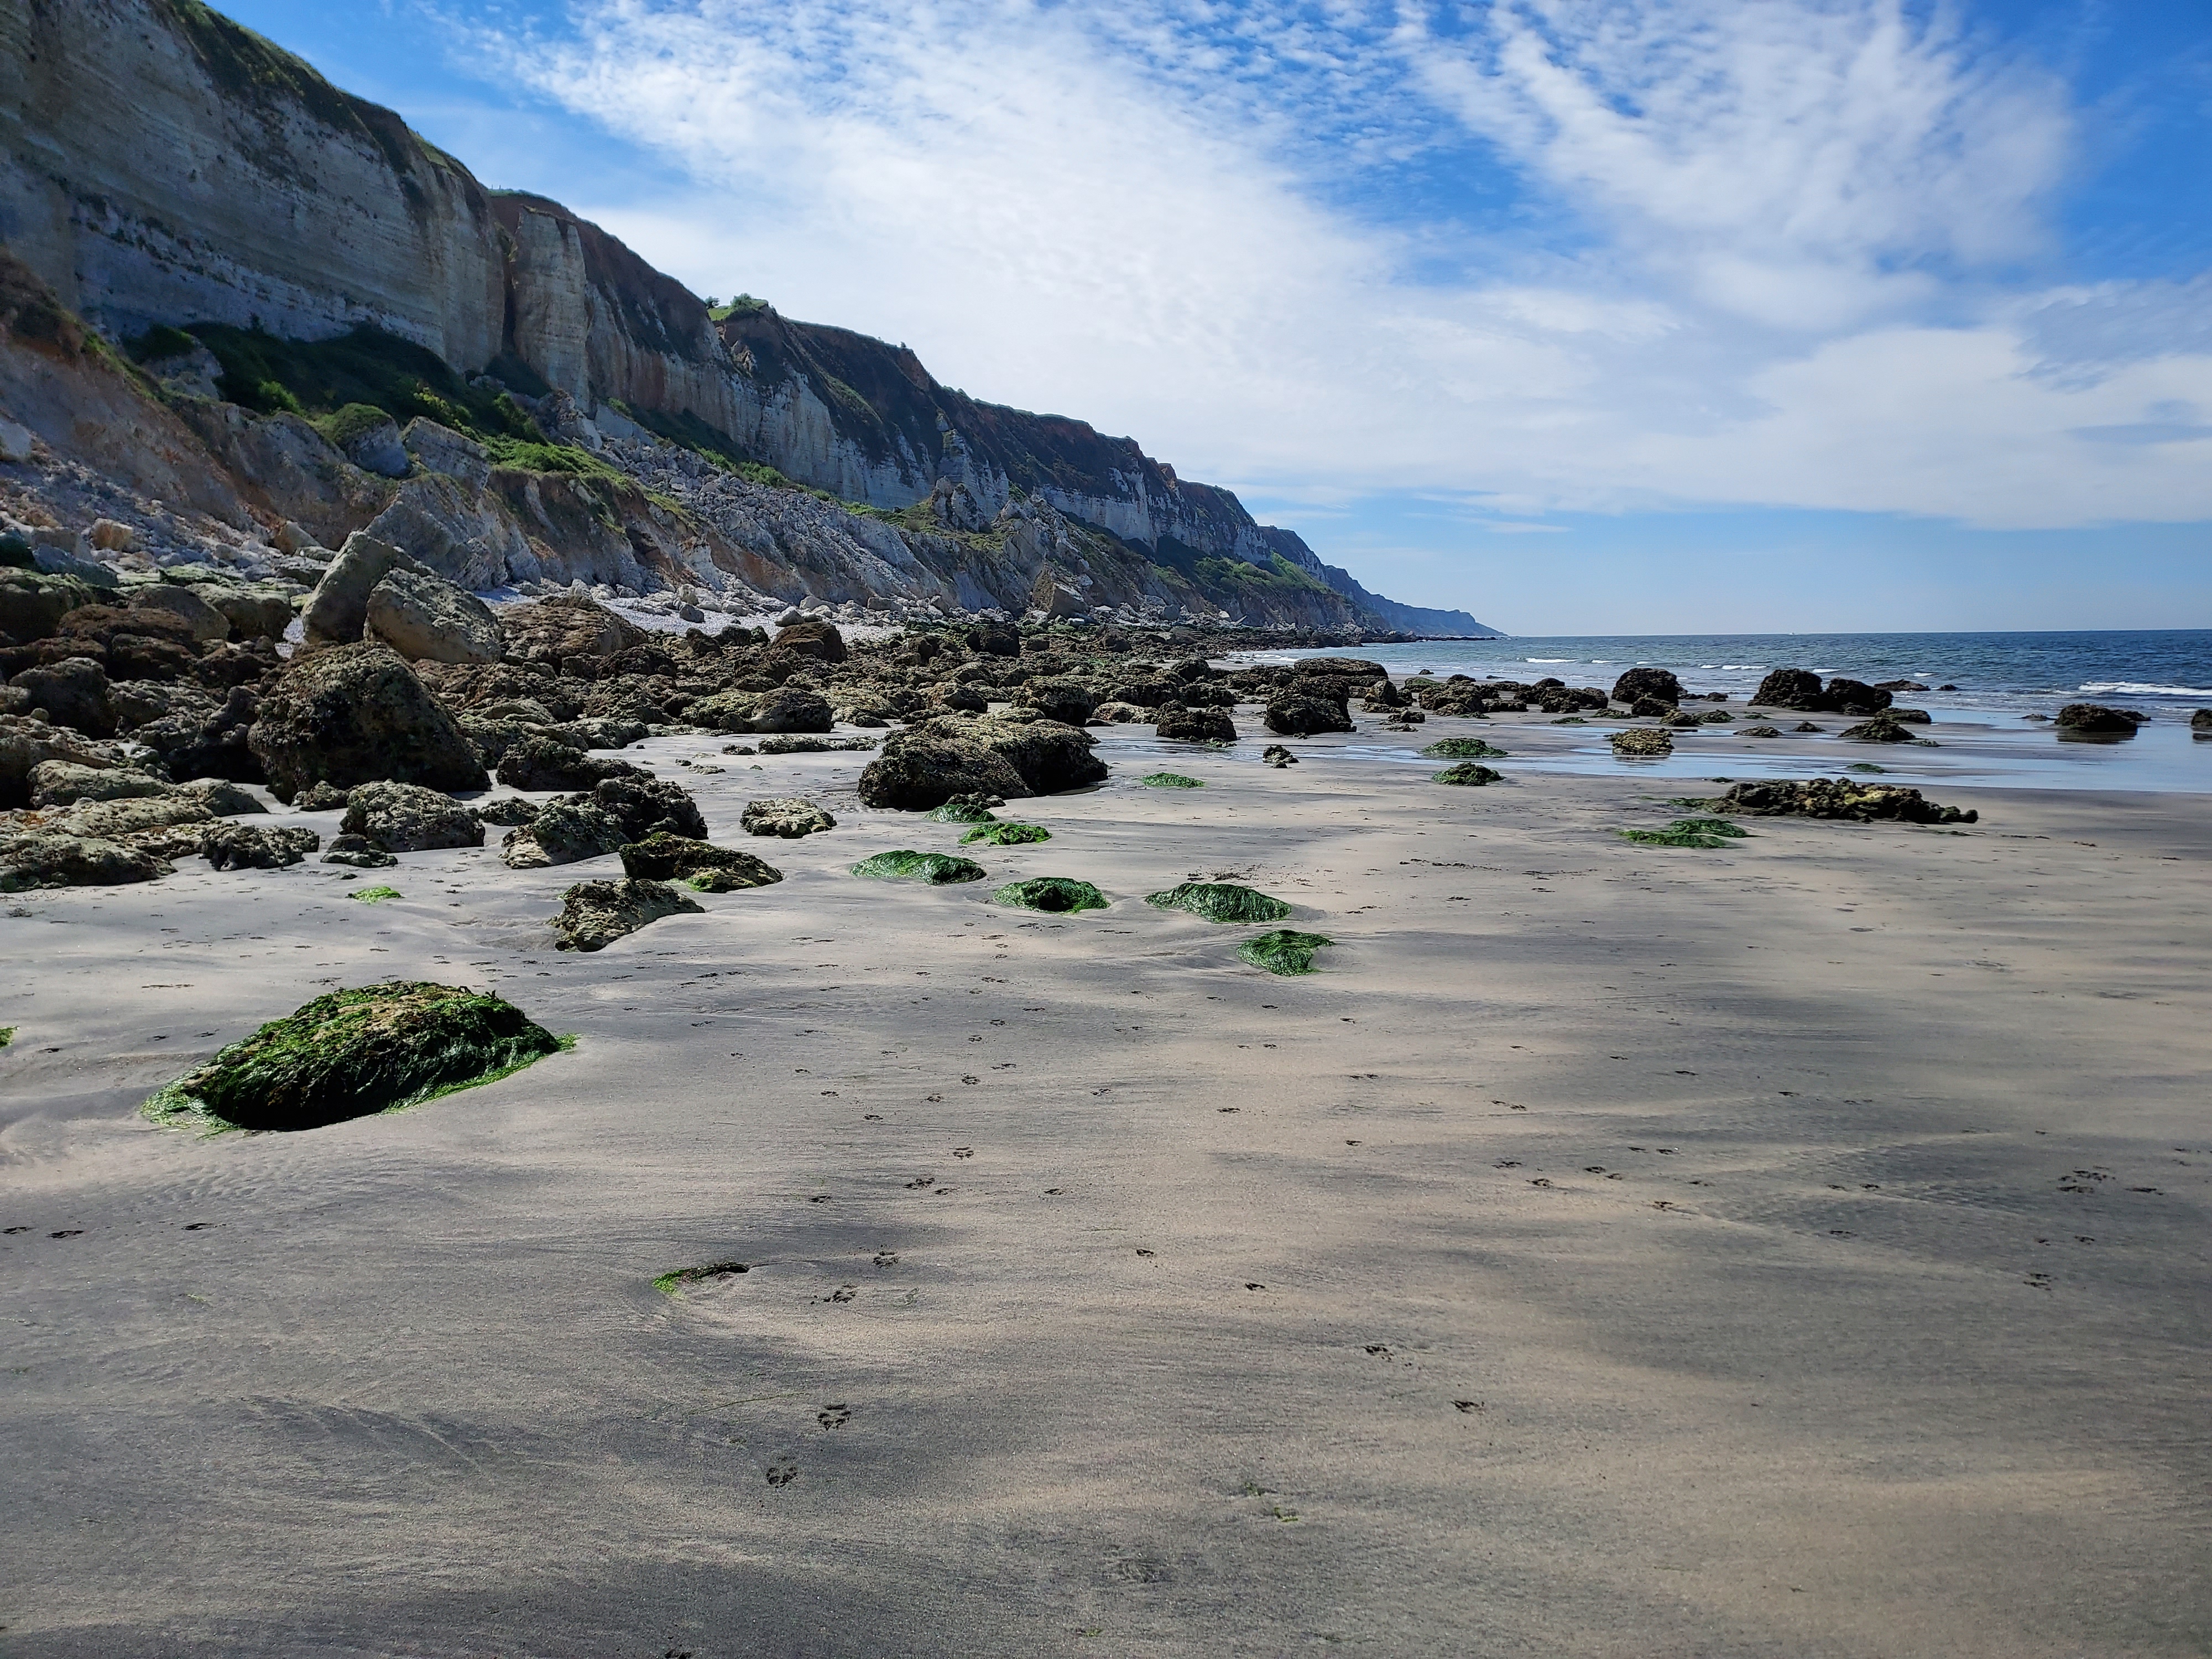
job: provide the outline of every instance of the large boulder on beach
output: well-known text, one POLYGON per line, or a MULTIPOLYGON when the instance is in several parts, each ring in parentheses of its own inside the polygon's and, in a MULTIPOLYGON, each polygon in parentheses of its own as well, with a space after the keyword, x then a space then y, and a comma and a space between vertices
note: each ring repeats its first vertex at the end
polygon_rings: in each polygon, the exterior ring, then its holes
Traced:
POLYGON ((64 617, 74 610, 100 604, 100 595, 92 586, 76 577, 15 568, 0 568, 0 633, 19 642, 48 638, 57 632, 64 617))
POLYGON ((1806 711, 1821 711, 1827 708, 1820 675, 1800 668, 1785 667, 1772 670, 1764 677, 1750 699, 1752 705, 1806 711))
POLYGON ((343 833, 362 836, 396 853, 482 846, 483 826, 467 807, 435 790, 403 782, 374 781, 350 790, 342 828, 343 833))
POLYGON ((1322 675, 1343 678, 1364 683, 1388 678, 1388 671, 1382 664, 1372 660, 1339 656, 1325 656, 1297 659, 1292 665, 1293 673, 1301 676, 1322 675))
POLYGON ((1080 682, 1065 677, 1048 677, 1030 680, 1020 689, 1020 701, 1048 719, 1076 727, 1088 723, 1100 699, 1080 682))
POLYGON ((107 675, 102 665, 90 657, 73 656, 21 670, 8 681, 8 690, 20 696, 19 708, 43 711, 54 722, 96 738, 112 737, 118 728, 107 675))
POLYGON ((614 854, 633 839, 617 818, 587 796, 576 796, 548 803, 528 823, 514 829, 502 839, 499 857, 508 867, 520 869, 544 868, 614 854))
POLYGON ((827 733, 834 729, 835 720, 831 703, 818 692, 801 687, 785 686, 763 695, 756 704, 744 729, 757 733, 827 733))
POLYGON ((429 695, 403 658, 381 644, 363 643, 327 648, 293 658, 260 706, 247 740, 275 794, 286 802, 313 783, 324 781, 343 787, 383 780, 416 783, 442 791, 480 790, 489 782, 483 766, 452 715, 429 695))
POLYGON ((78 802, 153 797, 172 793, 175 786, 137 768, 94 767, 64 759, 39 762, 29 775, 30 804, 35 809, 70 806, 78 802))
POLYGON ((128 752, 119 744, 102 742, 27 715, 0 714, 0 809, 29 805, 33 775, 40 764, 49 762, 66 762, 91 769, 117 769, 128 765, 128 752))
POLYGON ((799 798, 767 798, 749 801, 741 813, 740 827, 747 835, 794 839, 836 828, 836 817, 817 804, 799 798))
POLYGON ((157 753, 172 777, 182 781, 201 778, 223 779, 236 783, 265 782, 265 769, 250 745, 251 731, 258 715, 260 697, 250 686, 232 686, 218 705, 210 699, 177 697, 164 714, 130 731, 128 738, 157 753))
POLYGON ((1263 720, 1268 731, 1279 736, 1306 737, 1325 732, 1349 732, 1355 729, 1346 702, 1310 690, 1294 687, 1278 690, 1266 703, 1263 720))
POLYGON ((310 645, 341 645, 361 641, 367 624, 370 596, 376 586, 393 570, 422 571, 422 567, 400 548, 362 532, 355 532, 347 539, 324 573, 301 611, 305 637, 310 645))
POLYGON ((659 881, 626 878, 580 883, 564 893, 562 909, 553 924, 556 935, 556 950, 593 952, 665 916, 684 913, 701 913, 703 907, 659 881))
POLYGON ((659 830, 702 840, 707 839, 706 824, 694 798, 678 784, 647 775, 607 777, 593 787, 591 799, 623 827, 627 841, 640 842, 659 830))
POLYGON ((1763 816, 1799 816, 1824 819, 1863 822, 1890 821, 1930 824, 1978 822, 1978 811, 1942 805, 1926 800, 1917 788, 1836 779, 1816 778, 1806 781, 1747 781, 1737 783, 1711 805, 1713 811, 1723 815, 1763 816))
POLYGON ((1678 678, 1670 671, 1647 665, 1630 669, 1617 678, 1611 693, 1612 701, 1633 707, 1640 700, 1648 698, 1671 707, 1679 705, 1685 695, 1678 678))
POLYGON ((654 881, 683 880, 696 890, 720 893, 781 882, 782 873, 752 854, 698 840, 661 832, 618 849, 626 877, 654 881))
POLYGON ((595 756, 546 734, 523 735, 507 748, 497 765, 497 780, 513 788, 531 792, 590 790, 605 778, 649 775, 631 763, 595 756))
POLYGON ((504 657, 506 646, 499 624, 490 608, 465 589, 425 569, 394 567, 377 581, 367 596, 364 636, 378 638, 409 659, 459 664, 494 663, 504 657))
POLYGON ((1671 755, 1674 748, 1672 737, 1665 728, 1626 728, 1611 734, 1609 741, 1614 755, 1625 758, 1662 758, 1671 755))
POLYGON ((1861 717, 1877 714, 1889 708, 1894 699, 1891 691, 1842 676, 1830 678, 1823 692, 1826 707, 1838 713, 1861 717))
POLYGON ((2088 702, 2075 702, 2061 707, 2053 725, 2060 731, 2090 735, 2133 736, 2138 726, 2148 722, 2149 717, 2135 710, 2088 702))
POLYGON ((322 845, 319 834, 303 826, 279 824, 256 825, 231 819, 208 827, 199 836, 200 852, 216 871, 283 868, 297 863, 322 845))
POLYGON ((979 793, 1012 799, 1032 793, 1023 777, 1007 760, 957 729, 964 722, 931 720, 896 732, 885 740, 881 754, 863 770, 858 784, 859 798, 867 806, 921 811, 937 807, 957 796, 979 793))
POLYGON ((808 619, 781 628, 775 637, 771 648, 775 652, 809 657, 826 663, 842 663, 848 660, 848 652, 846 641, 835 624, 825 620, 808 619))
POLYGON ((498 617, 512 658, 558 665, 572 659, 606 659, 647 640, 645 630, 581 594, 560 594, 531 604, 507 607, 498 617))
POLYGON ((173 865, 150 852, 108 837, 76 835, 63 830, 38 830, 11 832, 0 830, 0 892, 16 892, 35 888, 136 884, 173 874, 173 865))
POLYGON ((1156 735, 1163 739, 1189 742, 1235 742, 1239 735, 1229 713, 1217 708, 1194 708, 1174 706, 1159 710, 1156 724, 1156 735))
POLYGON ((1081 788, 1106 780, 1109 768, 1094 754, 1097 740, 1081 728, 1047 719, 1020 720, 989 717, 962 723, 983 746, 1011 764, 1027 787, 1025 793, 1040 796, 1081 788))

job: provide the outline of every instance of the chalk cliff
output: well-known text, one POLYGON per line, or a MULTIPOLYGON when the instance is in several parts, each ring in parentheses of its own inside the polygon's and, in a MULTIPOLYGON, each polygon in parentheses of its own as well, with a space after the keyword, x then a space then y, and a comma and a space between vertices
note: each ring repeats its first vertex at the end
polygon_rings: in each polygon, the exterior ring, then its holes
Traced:
MULTIPOLYGON (((170 415, 161 430, 173 474, 178 434, 189 428, 247 512, 300 521, 325 539, 395 513, 422 535, 439 524, 472 579, 740 582, 777 598, 901 597, 978 609, 1128 607, 1305 624, 1456 634, 1488 632, 1467 614, 1395 605, 1322 562, 1294 532, 1256 524, 1231 492, 1182 480, 1129 439, 1104 437, 1083 422, 987 404, 940 386, 910 350, 750 302, 717 313, 603 230, 547 199, 489 190, 386 110, 337 90, 308 65, 192 0, 0 0, 0 66, 21 93, 0 103, 0 240, 60 306, 118 343, 184 331, 143 365, 170 415), (412 444, 411 477, 386 481, 340 453, 325 431, 340 392, 241 369, 240 335, 279 341, 404 343, 443 367, 413 375, 427 399, 390 409, 468 427, 501 390, 507 432, 589 453, 623 483, 569 476, 507 452, 454 476, 412 444)), ((14 416, 58 442, 52 413, 14 416)))

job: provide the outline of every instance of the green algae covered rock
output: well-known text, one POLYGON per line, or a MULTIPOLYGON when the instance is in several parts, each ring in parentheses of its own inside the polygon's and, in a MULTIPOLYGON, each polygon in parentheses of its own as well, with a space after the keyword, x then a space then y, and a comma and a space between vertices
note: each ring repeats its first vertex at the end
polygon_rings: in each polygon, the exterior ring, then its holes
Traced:
POLYGON ((1194 789, 1206 787, 1202 781, 1185 775, 1167 772, 1161 772, 1147 775, 1139 781, 1142 786, 1154 788, 1194 789))
POLYGON ((1750 833, 1726 819, 1709 817, 1680 817, 1663 830, 1623 830, 1617 832, 1625 839, 1638 844, 1711 849, 1725 847, 1732 841, 1747 837, 1750 833))
POLYGON ((1094 884, 1073 878, 1047 876, 1009 884, 996 889, 992 896, 997 903, 1054 913, 1071 913, 1109 907, 1109 902, 1094 884))
POLYGON ((1474 760, 1503 757, 1509 752, 1478 738, 1447 738, 1431 744, 1419 751, 1424 757, 1454 760, 1474 760))
POLYGON ((366 903, 374 904, 404 896, 398 890, 386 884, 380 884, 356 890, 348 895, 350 899, 366 903))
POLYGON ((853 875, 872 879, 917 879, 933 884, 952 884, 984 879, 988 872, 974 861, 959 856, 900 849, 876 854, 851 866, 853 875))
POLYGON ((1224 883, 1187 883, 1147 896, 1146 902, 1159 908, 1182 909, 1215 922, 1246 924, 1279 921, 1291 915, 1291 905, 1243 884, 1224 883))
POLYGON ((497 1079, 562 1048, 562 1042, 496 995, 429 982, 402 981, 328 993, 222 1050, 204 1065, 160 1091, 145 1103, 146 1115, 166 1123, 195 1117, 216 1127, 271 1131, 302 1130, 412 1105, 435 1096, 497 1079))
POLYGON ((1281 976, 1300 975, 1315 971, 1315 956, 1320 948, 1334 945, 1335 942, 1325 936, 1281 928, 1249 939, 1238 946, 1238 957, 1247 963, 1281 976))
POLYGON ((1468 787, 1484 786, 1501 780, 1503 775, 1497 769, 1468 760, 1449 767, 1432 775, 1432 781, 1440 784, 1468 787))
POLYGON ((1041 826, 1007 822, 975 824, 961 837, 960 844, 964 845, 979 842, 1000 846, 1039 843, 1048 841, 1052 838, 1049 831, 1041 826))
POLYGON ((967 823, 987 823, 997 821, 992 806, 1004 804, 995 797, 969 795, 954 798, 923 814, 927 821, 967 823))

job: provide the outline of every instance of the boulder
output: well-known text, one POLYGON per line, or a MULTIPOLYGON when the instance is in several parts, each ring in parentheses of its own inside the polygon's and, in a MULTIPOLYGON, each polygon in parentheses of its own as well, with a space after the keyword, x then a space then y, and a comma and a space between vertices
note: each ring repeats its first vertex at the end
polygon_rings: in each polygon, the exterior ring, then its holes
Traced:
POLYGON ((1826 709, 1820 676, 1800 668, 1778 668, 1765 674, 1750 699, 1753 705, 1805 711, 1818 711, 1826 709))
POLYGON ((988 717, 981 720, 948 722, 1011 764, 1027 787, 1023 793, 1039 795, 1065 792, 1105 781, 1109 767, 1094 754, 1097 740, 1079 728, 1045 719, 1022 721, 988 717))
POLYGON ((416 416, 398 436, 404 452, 427 471, 453 477, 479 489, 490 483, 493 467, 488 450, 473 439, 424 416, 416 416))
POLYGON ((980 794, 1013 799, 1033 793, 1022 775, 1007 758, 981 742, 973 733, 977 722, 943 718, 915 724, 894 733, 885 740, 881 754, 863 770, 857 788, 862 804, 872 807, 927 811, 957 796, 980 794))
POLYGON ((228 639, 231 627, 228 619, 216 605, 192 587, 178 583, 155 582, 138 588, 131 594, 128 609, 163 611, 185 622, 193 639, 203 643, 228 639))
POLYGON ((1079 727, 1088 722, 1099 701, 1080 681, 1061 677, 1048 677, 1030 680, 1022 689, 1020 701, 1048 719, 1079 727))
POLYGON ((408 659, 463 664, 498 662, 507 648, 499 625, 489 607, 458 586, 424 569, 397 567, 386 572, 371 588, 366 602, 364 637, 377 637, 408 659))
POLYGON ((556 949, 592 952, 660 919, 680 913, 702 913, 702 907, 659 881, 626 878, 582 883, 568 889, 556 921, 556 949))
POLYGON ((986 623, 975 625, 967 633, 967 643, 979 656, 1018 657, 1022 653, 1022 642, 1019 633, 1009 625, 986 623))
POLYGON ((2131 709, 2087 702, 2075 702, 2063 706, 2055 719, 2055 726, 2061 731, 2089 735, 2132 736, 2139 725, 2148 723, 2149 717, 2131 709))
POLYGON ((663 830, 702 841, 708 837, 704 820, 692 796, 678 784, 647 775, 605 778, 593 787, 591 799, 622 826, 627 841, 640 842, 656 831, 663 830))
POLYGON ((1609 742, 1616 757, 1626 758, 1656 758, 1672 755, 1674 744, 1668 732, 1662 728, 1630 728, 1611 733, 1609 742))
POLYGON ((465 805, 435 790, 409 783, 384 781, 364 783, 349 791, 342 832, 368 837, 392 852, 399 853, 483 846, 484 829, 465 805))
POLYGON ((367 404, 352 404, 343 407, 331 419, 328 435, 351 464, 374 475, 392 479, 405 478, 412 465, 397 422, 390 415, 367 404))
POLYGON ((1351 732, 1355 729, 1346 704, 1295 687, 1275 691, 1266 705, 1264 720, 1268 731, 1280 736, 1307 737, 1324 732, 1351 732))
POLYGON ((321 860, 322 863, 359 868, 377 868, 395 866, 398 862, 396 856, 367 836, 341 833, 334 837, 321 860))
POLYGON ((1152 723, 1158 718, 1158 711, 1155 707, 1141 706, 1121 701, 1115 700, 1099 703, 1092 712, 1093 722, 1109 724, 1135 724, 1152 723))
POLYGON ((251 733, 259 709, 260 698, 249 686, 232 687, 219 705, 203 694, 192 699, 177 697, 165 714, 132 728, 129 736, 158 754, 173 779, 211 778, 244 784, 267 781, 263 763, 250 746, 251 733))
POLYGON ((545 805, 528 824, 512 830, 503 839, 500 852, 501 861, 511 868, 524 869, 563 865, 613 853, 632 840, 617 818, 588 797, 580 796, 556 800, 545 805))
POLYGON ((544 735, 526 735, 509 746, 497 764, 498 781, 515 789, 535 792, 559 790, 588 791, 607 777, 651 775, 630 763, 592 756, 581 750, 544 735))
POLYGON ((743 729, 759 733, 827 733, 832 730, 835 723, 831 704, 819 693, 805 688, 785 686, 766 694, 758 700, 750 714, 749 724, 743 728, 715 727, 721 730, 743 729))
POLYGON ((1737 783, 1713 804, 1713 810, 1724 815, 1792 816, 1865 822, 1890 821, 1937 824, 1978 822, 1978 811, 1942 805, 1925 800, 1917 788, 1817 778, 1807 781, 1748 781, 1737 783))
POLYGON ((388 779, 451 792, 480 789, 488 782, 484 769, 452 716, 431 697, 402 658, 381 644, 367 643, 338 647, 294 657, 261 704, 247 741, 278 799, 289 801, 313 781, 327 781, 343 787, 388 779))
POLYGON ((608 659, 629 647, 646 642, 646 631, 587 598, 579 594, 562 594, 532 604, 503 607, 498 617, 512 658, 559 665, 573 659, 608 659))
POLYGON ((1680 704, 1684 692, 1677 677, 1671 671, 1641 665, 1626 672, 1616 680, 1611 693, 1612 701, 1632 706, 1641 698, 1651 697, 1672 708, 1680 704))
POLYGON ((1432 774, 1432 781, 1443 785, 1464 787, 1482 787, 1502 780, 1503 775, 1494 769, 1474 761, 1464 761, 1432 774))
POLYGON ((264 588, 210 585, 198 590, 206 601, 226 619, 234 635, 241 639, 283 640, 296 612, 291 599, 283 592, 264 588))
POLYGON ((1895 720, 1886 713, 1846 728, 1839 734, 1843 739, 1854 741, 1895 744, 1921 741, 1906 724, 1895 720))
POLYGON ((0 807, 20 807, 29 804, 32 773, 42 762, 69 761, 92 769, 118 769, 129 764, 126 752, 120 745, 96 741, 76 732, 27 715, 0 714, 0 807))
POLYGON ((21 695, 25 708, 44 711, 55 724, 70 727, 90 736, 102 738, 114 735, 118 725, 110 698, 108 674, 98 661, 88 657, 68 657, 55 662, 27 668, 9 680, 9 690, 21 695))
POLYGON ((315 831, 299 825, 254 825, 228 820, 206 829, 200 839, 200 850, 216 870, 281 868, 299 862, 320 846, 320 837, 315 831))
POLYGON ((1282 744, 1269 744, 1262 750, 1262 760, 1271 767, 1279 769, 1298 763, 1297 757, 1282 744))
POLYGON ((15 892, 36 888, 134 884, 173 874, 173 865, 149 852, 107 838, 44 830, 0 833, 0 892, 15 892))
POLYGON ((222 817, 267 814, 269 809, 258 799, 230 780, 210 779, 179 785, 175 793, 199 803, 213 816, 222 817))
POLYGON ((1364 683, 1388 678, 1388 671, 1383 665, 1372 660, 1334 656, 1300 659, 1291 665, 1293 672, 1300 676, 1322 675, 1345 678, 1364 683))
POLYGON ((847 641, 834 623, 822 620, 805 620, 780 629, 772 643, 773 651, 808 657, 829 663, 843 663, 848 659, 847 641))
POLYGON ((370 595, 378 583, 394 569, 420 570, 422 567, 401 549, 360 531, 350 535, 321 577, 301 611, 306 641, 314 645, 346 644, 361 641, 366 626, 370 595))
POLYGON ((2212 737, 2212 708, 2199 708, 2193 711, 2191 717, 2191 727, 2193 737, 2212 737))
POLYGON ((128 768, 90 767, 73 761, 56 760, 38 763, 28 774, 30 804, 35 810, 66 806, 82 801, 96 801, 159 796, 172 793, 173 786, 142 770, 128 768))
POLYGON ((471 813, 483 823, 507 828, 524 826, 532 823, 543 810, 541 804, 530 801, 518 795, 495 798, 471 806, 471 813))
POLYGON ((1830 679, 1823 691, 1826 707, 1843 714, 1861 717, 1879 713, 1891 707, 1893 695, 1890 691, 1850 678, 1837 676, 1830 679))
POLYGON ((754 836, 797 839, 813 833, 836 829, 836 818, 822 807, 799 798, 770 798, 749 801, 741 814, 740 825, 744 833, 754 836))
POLYGON ((1164 739, 1190 742, 1235 742, 1238 734, 1231 716, 1221 709, 1170 707, 1159 710, 1156 724, 1156 735, 1164 739))
POLYGON ((619 848, 625 875, 635 879, 661 881, 682 879, 699 891, 726 892, 781 882, 782 873, 751 854, 702 841, 661 832, 619 848))

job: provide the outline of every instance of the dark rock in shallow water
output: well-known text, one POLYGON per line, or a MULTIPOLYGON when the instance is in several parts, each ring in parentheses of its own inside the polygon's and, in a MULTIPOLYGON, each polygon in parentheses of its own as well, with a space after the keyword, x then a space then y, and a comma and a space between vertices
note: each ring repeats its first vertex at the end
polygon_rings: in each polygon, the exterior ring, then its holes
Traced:
POLYGON ((832 815, 816 804, 800 798, 769 798, 748 802, 741 815, 740 826, 744 832, 752 836, 798 839, 814 833, 835 830, 837 823, 832 815))
POLYGON ((580 883, 566 890, 560 915, 556 918, 556 949, 592 952, 667 916, 684 913, 702 913, 699 904, 659 881, 629 878, 580 883))
POLYGON ((1683 690, 1678 678, 1672 672, 1655 667, 1636 667, 1625 672, 1616 681, 1611 691, 1611 701, 1632 706, 1648 697, 1672 708, 1682 702, 1683 690))
POLYGON ((482 846, 484 839, 483 825, 465 806, 437 791, 407 783, 374 782, 361 785, 349 793, 342 830, 350 835, 365 836, 392 852, 410 852, 482 846))
POLYGON ((1230 883, 1182 883, 1171 889, 1148 896, 1146 902, 1157 908, 1181 909, 1215 922, 1245 924, 1279 921, 1291 915, 1291 904, 1243 884, 1230 883))
POLYGON ((1888 708, 1893 700, 1891 692, 1851 679, 1838 677, 1831 679, 1824 690, 1825 706, 1844 714, 1862 716, 1877 714, 1888 708))
POLYGON ((1794 733, 1821 733, 1826 729, 1811 721, 1801 721, 1794 726, 1791 729, 1794 733))
POLYGON ((1305 975, 1315 971, 1315 957, 1319 949, 1334 945, 1334 940, 1322 935, 1285 929, 1277 930, 1247 940, 1238 947, 1237 955, 1247 963, 1281 976, 1305 975))
POLYGON ((1193 742, 1234 742, 1238 735, 1230 714, 1219 709, 1207 708, 1170 708, 1161 710, 1156 724, 1156 734, 1163 739, 1193 742))
POLYGON ((1801 668, 1779 668, 1766 673, 1749 700, 1752 705, 1813 712, 1826 708, 1820 676, 1801 668))
POLYGON ((441 790, 474 790, 488 782, 483 767, 451 714, 431 697, 404 659, 383 646, 359 644, 330 648, 293 658, 260 706, 246 741, 279 799, 289 801, 314 781, 327 781, 343 787, 379 781, 410 782, 441 790))
POLYGON ((497 1079, 561 1048, 561 1042, 499 997, 428 982, 397 982, 320 996, 228 1048, 149 1099, 144 1110, 158 1121, 196 1117, 215 1124, 257 1130, 303 1130, 406 1106, 445 1092, 497 1079))
POLYGON ((1073 878, 1045 876, 1008 884, 995 890, 991 896, 1000 904, 1056 914, 1109 908, 1109 902, 1094 884, 1073 878))
POLYGON ((1772 726, 1761 724, 1745 726, 1738 734, 1741 738, 1778 738, 1782 734, 1779 729, 1772 726))
POLYGON ((632 878, 659 881, 682 879, 701 890, 721 892, 770 884, 783 880, 782 873, 751 854, 702 841, 661 832, 619 849, 625 874, 632 878))
POLYGON ((1978 811, 1946 806, 1925 800, 1917 788, 1815 778, 1808 781, 1753 781, 1736 783, 1713 805, 1720 812, 1749 816, 1795 816, 1864 822, 1889 821, 1934 824, 1978 822, 1978 811))
POLYGON ((933 884, 952 884, 984 879, 988 872, 972 860, 957 856, 900 849, 874 855, 851 866, 853 875, 876 879, 919 879, 933 884))
POLYGON ((1627 758, 1656 758, 1671 755, 1674 746, 1672 738, 1666 730, 1656 728, 1631 728, 1612 733, 1609 739, 1611 747, 1617 757, 1627 758))
POLYGON ((2131 709, 2087 702, 2073 702, 2061 708, 2054 723, 2060 731, 2094 735, 2132 736, 2139 725, 2148 723, 2149 717, 2131 709))
POLYGON ((1347 732, 1355 730, 1346 704, 1296 687, 1279 691, 1266 704, 1264 720, 1267 730, 1280 736, 1304 737, 1326 732, 1347 732))
POLYGON ((321 845, 320 835, 302 826, 281 824, 255 825, 229 818, 206 829, 200 837, 201 852, 216 870, 282 868, 297 863, 321 845))
POLYGON ((2212 737, 2212 708, 2198 708, 2192 713, 2191 721, 2192 735, 2197 737, 2212 737))

